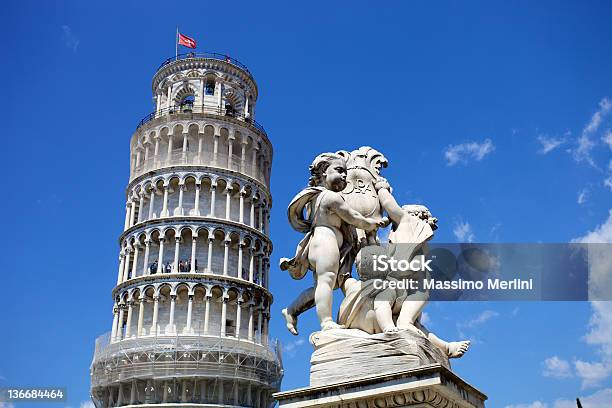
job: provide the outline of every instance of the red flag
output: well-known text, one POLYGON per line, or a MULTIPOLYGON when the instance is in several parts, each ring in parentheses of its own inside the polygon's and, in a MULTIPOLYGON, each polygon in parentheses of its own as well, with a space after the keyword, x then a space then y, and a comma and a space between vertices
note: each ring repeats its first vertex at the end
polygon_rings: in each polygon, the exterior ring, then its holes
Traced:
POLYGON ((179 33, 179 39, 178 44, 190 48, 195 49, 196 47, 196 41, 193 39, 189 37, 179 33))

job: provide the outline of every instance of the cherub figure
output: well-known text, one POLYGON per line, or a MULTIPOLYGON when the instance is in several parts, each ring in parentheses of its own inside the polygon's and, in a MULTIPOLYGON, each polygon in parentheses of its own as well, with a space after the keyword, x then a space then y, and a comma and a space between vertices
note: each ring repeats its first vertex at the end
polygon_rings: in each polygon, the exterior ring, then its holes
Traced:
MULTIPOLYGON (((314 303, 322 330, 341 328, 332 318, 332 300, 334 288, 339 286, 350 275, 353 261, 352 253, 354 229, 356 227, 366 231, 371 231, 386 224, 386 220, 378 221, 365 217, 349 207, 340 193, 346 186, 347 169, 345 160, 342 156, 332 153, 323 153, 316 157, 310 167, 310 175, 309 186, 296 195, 290 204, 288 210, 289 221, 294 229, 306 234, 299 244, 293 259, 282 258, 280 264, 281 270, 288 270, 294 279, 302 279, 309 269, 315 272, 314 303)), ((299 296, 312 297, 312 288, 299 296)))

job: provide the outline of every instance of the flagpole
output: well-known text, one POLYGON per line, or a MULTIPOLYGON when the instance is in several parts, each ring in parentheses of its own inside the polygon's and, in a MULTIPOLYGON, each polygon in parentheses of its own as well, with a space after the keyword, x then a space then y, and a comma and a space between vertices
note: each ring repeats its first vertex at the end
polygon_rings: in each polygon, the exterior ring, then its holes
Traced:
POLYGON ((178 48, 179 34, 178 25, 176 28, 176 35, 175 48, 176 46, 175 55, 175 59, 178 60, 178 48))

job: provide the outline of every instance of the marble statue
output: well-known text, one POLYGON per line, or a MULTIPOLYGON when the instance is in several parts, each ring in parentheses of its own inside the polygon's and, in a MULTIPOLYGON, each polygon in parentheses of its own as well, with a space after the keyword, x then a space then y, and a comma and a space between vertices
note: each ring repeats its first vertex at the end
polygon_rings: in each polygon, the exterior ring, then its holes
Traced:
POLYGON ((332 297, 334 288, 344 276, 350 276, 352 265, 351 251, 353 247, 353 238, 350 225, 369 232, 384 224, 384 220, 376 220, 365 217, 347 204, 340 193, 346 186, 347 169, 346 162, 341 155, 330 153, 323 153, 316 157, 310 167, 311 176, 309 186, 296 195, 289 206, 289 220, 294 229, 306 234, 298 246, 295 256, 291 259, 282 258, 280 266, 282 270, 289 270, 293 278, 301 279, 310 268, 315 274, 314 304, 323 331, 341 327, 332 319, 332 297), (306 209, 307 216, 303 217, 306 209))
POLYGON ((325 153, 317 156, 310 167, 311 176, 309 186, 300 192, 289 205, 288 216, 291 226, 306 235, 299 244, 294 259, 281 259, 280 269, 288 270, 293 278, 302 279, 309 268, 315 274, 315 285, 305 290, 282 312, 289 331, 297 336, 298 315, 315 306, 321 325, 321 331, 313 333, 309 339, 316 349, 311 358, 311 385, 342 380, 348 372, 355 376, 377 373, 382 374, 434 363, 449 367, 448 358, 462 357, 469 347, 469 341, 447 342, 430 332, 421 322, 421 315, 429 294, 423 290, 376 289, 374 279, 396 280, 410 278, 423 279, 427 277, 425 272, 412 272, 410 276, 392 272, 379 276, 367 276, 364 265, 373 253, 381 253, 398 258, 409 259, 427 253, 427 244, 437 226, 437 220, 424 205, 399 205, 393 196, 389 183, 380 174, 381 169, 388 166, 388 161, 381 153, 370 147, 362 147, 351 152, 325 153), (333 288, 340 288, 345 296, 341 304, 337 321, 333 321, 331 308, 333 288), (389 244, 382 247, 376 230, 389 224, 393 226, 388 238, 389 244), (351 273, 354 264, 359 278, 353 278, 351 273), (372 364, 372 358, 376 358, 376 364, 372 364))

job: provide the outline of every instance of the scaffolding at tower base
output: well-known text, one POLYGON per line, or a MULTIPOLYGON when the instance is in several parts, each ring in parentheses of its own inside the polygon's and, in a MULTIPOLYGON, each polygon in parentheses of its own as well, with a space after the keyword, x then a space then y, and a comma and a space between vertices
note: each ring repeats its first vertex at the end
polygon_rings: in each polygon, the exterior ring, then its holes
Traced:
MULTIPOLYGON (((280 390, 280 383, 283 375, 280 343, 276 340, 270 340, 267 345, 258 344, 251 341, 228 337, 200 335, 150 336, 127 339, 114 343, 110 343, 110 332, 96 338, 96 345, 91 368, 92 399, 99 401, 99 406, 111 406, 111 403, 101 403, 101 395, 114 392, 110 388, 119 387, 117 394, 123 394, 121 384, 135 384, 136 394, 142 394, 141 390, 154 387, 150 384, 161 382, 167 389, 168 383, 175 387, 178 382, 182 393, 186 393, 184 380, 189 382, 189 394, 194 394, 198 382, 207 381, 213 398, 197 397, 203 402, 225 405, 242 405, 262 406, 262 404, 245 404, 251 397, 239 396, 239 387, 244 391, 245 386, 258 390, 265 389, 267 394, 280 390), (223 386, 231 383, 231 389, 224 401, 223 391, 219 401, 217 388, 223 386)), ((132 395, 124 399, 143 402, 147 399, 138 395, 132 395)), ((176 399, 178 392, 172 391, 176 399)))

